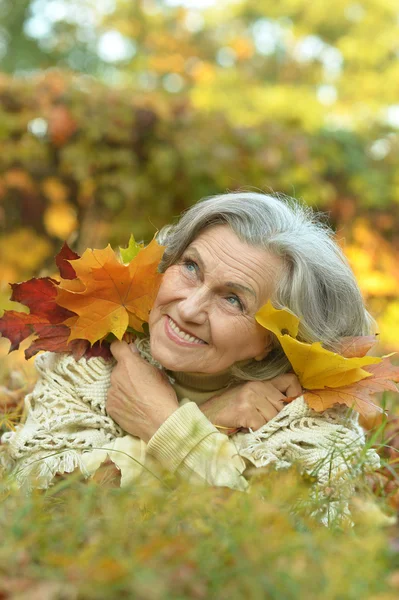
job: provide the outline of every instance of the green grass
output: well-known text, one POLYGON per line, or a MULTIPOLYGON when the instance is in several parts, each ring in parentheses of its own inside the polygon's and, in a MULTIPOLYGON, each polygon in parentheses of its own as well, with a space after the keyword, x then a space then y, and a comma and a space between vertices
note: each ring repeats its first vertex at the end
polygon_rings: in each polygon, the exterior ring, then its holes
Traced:
POLYGON ((55 591, 51 598, 108 599, 117 598, 181 600, 191 598, 296 600, 300 599, 391 599, 387 579, 396 562, 388 542, 387 530, 373 524, 373 519, 364 519, 354 528, 347 526, 326 528, 310 517, 309 487, 292 471, 283 473, 264 471, 259 473, 248 494, 221 488, 192 488, 169 481, 167 487, 155 482, 152 487, 112 488, 82 481, 75 476, 60 481, 47 491, 25 495, 15 489, 3 490, 0 518, 2 540, 0 546, 0 596, 4 586, 39 588, 55 591))
MULTIPOLYGON (((51 489, 25 494, 0 475, 0 600, 108 600, 123 598, 138 600, 183 600, 187 599, 224 600, 397 600, 399 593, 398 527, 382 525, 380 507, 387 513, 393 514, 399 505, 399 478, 396 466, 399 426, 383 426, 370 438, 369 445, 374 444, 385 458, 381 485, 374 486, 376 495, 364 479, 357 483, 358 496, 353 503, 354 526, 338 519, 327 528, 310 515, 325 511, 330 505, 330 498, 311 495, 311 477, 306 481, 293 470, 278 473, 268 469, 255 469, 249 493, 236 492, 225 488, 190 487, 170 479, 144 486, 134 485, 122 489, 85 481, 76 474, 60 479, 51 489)), ((7 429, 18 417, 19 404, 32 382, 17 379, 15 371, 0 373, 0 379, 8 388, 18 390, 16 402, 3 409, 2 428, 7 429)), ((383 402, 394 413, 396 398, 387 395, 383 402)))

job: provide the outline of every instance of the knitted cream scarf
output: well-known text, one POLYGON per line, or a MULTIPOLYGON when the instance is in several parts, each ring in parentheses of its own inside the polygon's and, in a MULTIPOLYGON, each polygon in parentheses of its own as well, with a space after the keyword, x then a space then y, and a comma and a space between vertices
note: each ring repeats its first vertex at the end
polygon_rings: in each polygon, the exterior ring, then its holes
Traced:
MULTIPOLYGON (((3 465, 12 470, 16 480, 23 486, 33 475, 38 487, 47 488, 57 473, 68 473, 78 468, 88 476, 81 457, 112 442, 127 434, 107 415, 105 407, 113 364, 100 358, 76 361, 71 355, 46 353, 37 356, 35 363, 39 376, 35 389, 25 399, 26 420, 13 431, 3 435, 2 442, 6 444, 2 457, 3 465)), ((277 469, 286 468, 296 463, 303 471, 311 474, 322 484, 327 484, 331 479, 344 478, 361 470, 372 470, 379 467, 379 458, 375 451, 364 449, 365 440, 363 431, 358 423, 357 413, 340 406, 318 414, 310 409, 301 397, 285 407, 277 416, 257 431, 246 434, 240 433, 231 438, 235 443, 241 456, 246 458, 258 468, 272 463, 277 469)), ((153 363, 144 344, 136 342, 140 353, 153 363)))

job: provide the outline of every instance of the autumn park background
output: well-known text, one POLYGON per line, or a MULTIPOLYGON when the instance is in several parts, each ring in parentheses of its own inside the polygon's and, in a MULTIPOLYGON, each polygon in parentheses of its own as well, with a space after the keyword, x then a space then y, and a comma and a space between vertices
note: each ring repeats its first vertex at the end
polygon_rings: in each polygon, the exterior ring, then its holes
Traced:
MULTIPOLYGON (((65 239, 78 253, 89 247, 126 245, 131 231, 139 239, 150 241, 155 231, 202 197, 237 189, 271 191, 296 197, 328 215, 356 275, 369 308, 379 324, 381 353, 399 350, 399 10, 398 0, 337 0, 329 6, 322 0, 81 0, 0 0, 0 310, 13 308, 8 283, 53 273, 53 258, 65 239)), ((323 589, 325 598, 394 598, 399 585, 391 533, 388 541, 381 532, 364 534, 362 546, 357 538, 331 541, 326 532, 311 533, 312 553, 304 554, 297 548, 305 542, 284 512, 288 493, 269 502, 269 518, 258 503, 254 514, 246 524, 252 531, 268 527, 275 544, 262 558, 279 566, 267 592, 271 598, 296 598, 298 591, 313 599, 323 589), (307 568, 320 570, 313 584, 303 574, 307 568), (343 592, 329 573, 329 566, 345 583, 343 592), (353 580, 354 563, 364 565, 353 580), (285 546, 276 544, 285 531, 285 546), (389 570, 382 562, 388 551, 389 570), (289 569, 283 558, 292 556, 289 569), (336 555, 344 556, 345 569, 336 555)), ((243 589, 234 587, 234 557, 226 563, 219 557, 210 570, 210 583, 204 583, 200 559, 179 564, 177 559, 207 532, 217 530, 228 546, 248 551, 254 542, 244 527, 232 533, 210 514, 202 515, 202 525, 190 525, 180 546, 170 534, 150 543, 147 532, 169 527, 159 514, 144 526, 155 502, 152 496, 140 514, 139 540, 142 545, 130 550, 134 566, 151 563, 134 592, 137 598, 263 597, 265 588, 251 588, 251 575, 243 589), (175 584, 179 594, 168 595, 175 584)), ((45 539, 48 524, 39 518, 45 501, 37 497, 28 509, 21 499, 14 510, 27 511, 36 521, 35 533, 20 523, 20 534, 8 534, 17 558, 0 553, 0 558, 13 573, 7 597, 14 597, 12 583, 19 573, 18 560, 29 563, 29 581, 45 587, 46 598, 58 598, 59 588, 47 588, 54 574, 70 573, 67 589, 76 584, 84 597, 109 598, 105 589, 132 590, 124 583, 131 570, 117 552, 82 556, 80 570, 72 566, 77 548, 73 541, 55 563, 46 557, 58 552, 45 539), (28 535, 41 550, 41 560, 23 555, 23 540, 28 535), (46 564, 46 583, 38 582, 34 564, 46 564), (83 582, 90 577, 94 591, 83 582)), ((6 356, 10 343, 0 340, 3 403, 29 387, 34 378, 32 362, 24 363, 22 354, 6 356)), ((104 497, 87 499, 87 492, 74 491, 76 503, 86 497, 79 536, 93 513, 102 514, 104 497)), ((253 576, 260 578, 261 566, 253 556, 246 564, 253 576)), ((182 499, 177 510, 183 523, 189 508, 182 499)), ((230 517, 234 515, 240 500, 230 500, 230 517)), ((127 493, 119 499, 127 505, 127 493)))

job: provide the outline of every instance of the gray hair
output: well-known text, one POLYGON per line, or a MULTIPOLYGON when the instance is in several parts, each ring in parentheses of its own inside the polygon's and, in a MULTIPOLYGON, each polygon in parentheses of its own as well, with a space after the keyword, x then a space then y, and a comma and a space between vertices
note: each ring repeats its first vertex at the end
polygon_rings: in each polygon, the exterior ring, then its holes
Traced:
MULTIPOLYGON (((293 198, 259 193, 238 191, 205 198, 185 211, 177 223, 163 227, 157 236, 158 242, 167 246, 158 270, 163 272, 178 261, 186 248, 203 230, 215 225, 226 224, 233 230, 240 240, 258 248, 262 248, 283 259, 285 265, 271 299, 274 307, 287 309, 300 318, 298 339, 310 343, 319 340, 326 349, 336 350, 340 339, 344 336, 369 335, 373 320, 365 308, 358 285, 345 257, 333 237, 333 232, 311 208, 303 205, 293 198)), ((252 360, 244 367, 232 366, 230 370, 234 381, 268 379, 290 370, 291 366, 276 338, 272 351, 261 361, 252 360)))

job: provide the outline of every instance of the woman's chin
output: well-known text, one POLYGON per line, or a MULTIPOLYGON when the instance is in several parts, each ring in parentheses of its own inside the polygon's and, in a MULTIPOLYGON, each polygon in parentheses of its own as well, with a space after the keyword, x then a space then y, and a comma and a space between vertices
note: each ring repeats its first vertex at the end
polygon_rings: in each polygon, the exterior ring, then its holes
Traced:
POLYGON ((195 363, 190 364, 186 361, 183 360, 181 356, 174 356, 174 353, 169 350, 161 351, 151 351, 153 358, 161 364, 165 369, 173 371, 190 371, 195 370, 195 363))
MULTIPOLYGON (((211 365, 207 362, 203 360, 199 360, 199 357, 193 358, 189 360, 187 356, 175 354, 169 349, 165 349, 162 350, 158 349, 151 352, 153 358, 161 364, 163 368, 169 371, 192 373, 215 374, 219 373, 222 369, 215 368, 214 364, 211 365)), ((226 367, 222 370, 225 371, 226 367)))
POLYGON ((169 348, 164 347, 163 344, 151 344, 151 354, 154 359, 162 365, 165 369, 172 370, 178 370, 182 362, 182 357, 176 356, 175 352, 169 348))
POLYGON ((162 365, 166 369, 170 371, 183 372, 197 372, 210 373, 215 372, 206 361, 200 360, 201 356, 188 357, 187 352, 183 352, 179 351, 175 352, 169 348, 159 347, 151 349, 152 357, 162 365))

